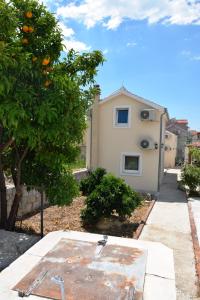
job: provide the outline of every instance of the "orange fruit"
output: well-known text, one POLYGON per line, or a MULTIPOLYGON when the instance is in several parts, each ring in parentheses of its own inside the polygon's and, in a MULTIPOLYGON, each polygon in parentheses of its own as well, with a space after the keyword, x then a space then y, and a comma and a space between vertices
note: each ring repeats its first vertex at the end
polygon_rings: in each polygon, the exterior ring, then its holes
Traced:
POLYGON ((33 56, 32 59, 32 60, 34 63, 37 59, 37 57, 33 56))
POLYGON ((42 62, 42 65, 48 65, 50 62, 50 58, 44 58, 42 62))
POLYGON ((22 44, 24 44, 24 45, 29 43, 27 38, 23 38, 22 40, 22 44))
POLYGON ((31 33, 34 31, 34 28, 31 26, 28 27, 28 32, 31 33))
POLYGON ((25 24, 22 28, 23 32, 27 32, 26 33, 29 31, 29 27, 26 25, 25 24))
POLYGON ((31 11, 27 11, 25 14, 25 17, 28 18, 32 18, 33 15, 31 11))

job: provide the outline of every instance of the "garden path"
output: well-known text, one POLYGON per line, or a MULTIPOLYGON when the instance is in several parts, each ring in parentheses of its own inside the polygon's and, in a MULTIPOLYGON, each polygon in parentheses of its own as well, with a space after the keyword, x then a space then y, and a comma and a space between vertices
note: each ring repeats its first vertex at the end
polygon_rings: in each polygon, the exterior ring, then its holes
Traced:
POLYGON ((196 281, 197 282, 195 267, 195 262, 189 217, 187 201, 185 192, 182 191, 177 188, 177 177, 180 173, 180 170, 174 169, 169 169, 166 173, 161 187, 158 202, 157 200, 140 237, 141 240, 146 240, 160 242, 171 248, 174 252, 175 274, 176 280, 177 300, 181 300, 200 299, 196 297, 198 292, 196 281))

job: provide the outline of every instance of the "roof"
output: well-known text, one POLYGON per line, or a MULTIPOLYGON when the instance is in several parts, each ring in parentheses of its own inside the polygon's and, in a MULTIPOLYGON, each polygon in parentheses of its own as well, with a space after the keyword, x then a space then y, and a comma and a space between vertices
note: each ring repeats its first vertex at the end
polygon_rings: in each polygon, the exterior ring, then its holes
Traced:
POLYGON ((178 135, 168 130, 166 130, 165 133, 168 134, 176 136, 178 135))
POLYGON ((174 132, 171 130, 179 130, 183 132, 187 132, 188 131, 188 127, 182 127, 181 124, 173 123, 169 124, 166 126, 166 129, 170 131, 170 132, 174 132))
POLYGON ((189 131, 192 136, 197 135, 198 132, 195 130, 191 130, 189 131))
MULTIPOLYGON (((158 110, 163 111, 165 110, 165 107, 162 106, 151 101, 136 95, 127 90, 123 85, 121 88, 114 92, 110 95, 103 99, 101 99, 100 104, 103 104, 116 97, 116 96, 123 95, 124 95, 133 99, 139 102, 147 105, 153 108, 158 110)), ((168 115, 168 112, 167 113, 168 115)))
POLYGON ((187 145, 189 147, 195 147, 200 148, 200 142, 194 142, 187 145))
POLYGON ((200 134, 200 132, 198 131, 193 132, 195 131, 191 132, 192 136, 195 136, 200 134))
POLYGON ((179 119, 181 120, 176 120, 176 122, 174 123, 181 124, 188 124, 188 120, 184 119, 179 119))

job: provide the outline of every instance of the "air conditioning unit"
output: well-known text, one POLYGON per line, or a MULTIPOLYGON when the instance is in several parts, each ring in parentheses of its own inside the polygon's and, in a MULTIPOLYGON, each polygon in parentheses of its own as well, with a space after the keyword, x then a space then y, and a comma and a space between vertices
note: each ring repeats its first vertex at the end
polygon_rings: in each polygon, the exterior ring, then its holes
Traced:
POLYGON ((156 118, 156 114, 154 109, 145 109, 141 111, 140 116, 142 121, 154 121, 156 118))
POLYGON ((155 143, 149 138, 144 138, 146 139, 142 139, 140 142, 140 147, 145 150, 151 150, 155 149, 155 143))

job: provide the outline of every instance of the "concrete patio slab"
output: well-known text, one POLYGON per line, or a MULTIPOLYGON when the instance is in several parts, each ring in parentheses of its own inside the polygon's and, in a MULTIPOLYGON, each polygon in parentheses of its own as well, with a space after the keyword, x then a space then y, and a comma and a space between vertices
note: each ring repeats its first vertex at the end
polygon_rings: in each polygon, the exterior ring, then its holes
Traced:
POLYGON ((158 299, 167 300, 172 299, 176 299, 176 294, 174 286, 174 281, 170 279, 160 278, 153 275, 147 274, 146 279, 145 277, 145 282, 144 299, 147 300, 158 299))
MULTIPOLYGON (((147 258, 147 263, 144 288, 144 300, 154 299, 171 300, 175 300, 176 298, 175 288, 173 255, 172 250, 160 243, 155 243, 130 239, 108 236, 108 244, 115 245, 125 246, 147 250, 148 255, 147 258), (162 298, 158 298, 159 294, 160 296, 162 290, 162 298)), ((0 299, 4 299, 3 296, 7 300, 19 299, 16 292, 11 289, 37 264, 39 260, 63 238, 84 241, 96 242, 102 237, 101 235, 70 231, 68 232, 58 231, 60 232, 52 232, 36 244, 23 255, 14 262, 0 274, 0 299)), ((30 295, 29 300, 41 299, 45 299, 43 298, 30 295)))

